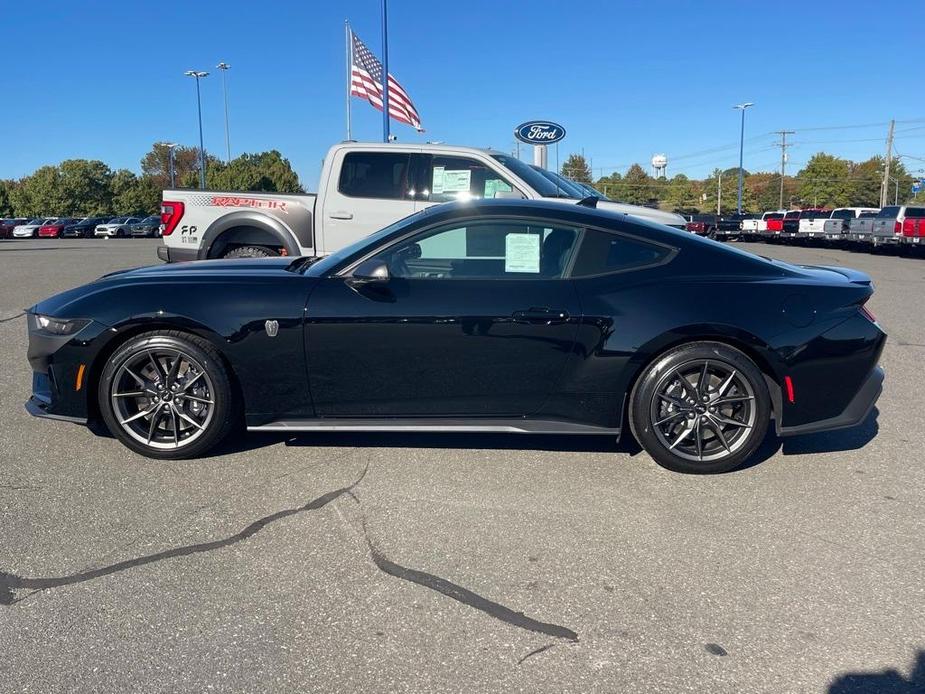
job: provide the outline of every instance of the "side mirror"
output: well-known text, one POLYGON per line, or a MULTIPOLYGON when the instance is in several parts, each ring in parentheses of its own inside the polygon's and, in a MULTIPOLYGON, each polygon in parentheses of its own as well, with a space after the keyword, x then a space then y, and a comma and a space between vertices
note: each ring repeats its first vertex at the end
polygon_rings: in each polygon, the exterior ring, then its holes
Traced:
POLYGON ((354 270, 351 275, 351 279, 356 282, 366 283, 369 282, 386 282, 391 278, 387 264, 383 260, 374 258, 360 263, 354 270))

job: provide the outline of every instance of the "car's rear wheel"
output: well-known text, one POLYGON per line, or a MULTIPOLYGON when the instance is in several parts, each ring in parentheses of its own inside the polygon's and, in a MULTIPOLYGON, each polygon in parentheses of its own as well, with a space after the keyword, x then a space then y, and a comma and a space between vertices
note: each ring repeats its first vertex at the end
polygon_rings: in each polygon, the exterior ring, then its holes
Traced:
POLYGON ((671 470, 687 473, 717 473, 732 470, 747 461, 756 451, 766 435, 770 414, 770 399, 764 379, 758 367, 742 352, 722 343, 698 342, 679 346, 659 357, 645 370, 633 390, 630 403, 630 426, 637 440, 656 462, 671 470))
POLYGON ((156 331, 135 336, 115 351, 103 369, 98 390, 100 412, 111 433, 132 450, 151 458, 174 459, 197 457, 212 448, 227 436, 237 421, 238 408, 229 374, 217 350, 201 338, 176 331, 156 331))
POLYGON ((239 246, 225 253, 222 257, 227 259, 236 258, 256 258, 277 256, 278 254, 271 249, 263 246, 239 246))

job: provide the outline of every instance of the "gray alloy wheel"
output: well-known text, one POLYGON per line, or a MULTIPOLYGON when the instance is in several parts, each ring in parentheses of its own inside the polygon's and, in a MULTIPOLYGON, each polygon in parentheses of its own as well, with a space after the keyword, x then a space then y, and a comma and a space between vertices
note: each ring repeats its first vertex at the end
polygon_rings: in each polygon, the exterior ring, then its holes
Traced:
POLYGON ((668 450, 685 459, 698 462, 707 462, 720 459, 739 450, 748 439, 748 434, 755 426, 755 395, 752 386, 734 367, 723 361, 704 359, 697 359, 683 363, 664 374, 656 387, 656 398, 651 399, 649 411, 650 423, 658 439, 668 450))
POLYGON ((631 428, 638 441, 657 463, 674 471, 690 473, 717 473, 734 469, 750 458, 764 440, 771 414, 770 397, 761 371, 744 353, 726 344, 714 342, 697 342, 679 346, 658 357, 642 374, 632 390, 629 416, 631 428))
POLYGON ((101 414, 110 432, 131 449, 149 457, 170 459, 196 457, 215 445, 226 436, 237 421, 238 407, 226 368, 214 347, 200 338, 175 331, 145 333, 131 339, 109 358, 100 379, 98 394, 101 414))

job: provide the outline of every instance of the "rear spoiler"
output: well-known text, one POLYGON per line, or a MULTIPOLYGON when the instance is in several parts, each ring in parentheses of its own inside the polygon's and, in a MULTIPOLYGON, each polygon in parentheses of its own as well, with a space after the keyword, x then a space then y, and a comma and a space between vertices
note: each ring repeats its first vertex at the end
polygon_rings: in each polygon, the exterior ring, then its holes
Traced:
POLYGON ((814 266, 819 268, 834 272, 843 276, 850 282, 856 284, 870 286, 871 284, 871 277, 865 273, 851 268, 836 266, 814 266))

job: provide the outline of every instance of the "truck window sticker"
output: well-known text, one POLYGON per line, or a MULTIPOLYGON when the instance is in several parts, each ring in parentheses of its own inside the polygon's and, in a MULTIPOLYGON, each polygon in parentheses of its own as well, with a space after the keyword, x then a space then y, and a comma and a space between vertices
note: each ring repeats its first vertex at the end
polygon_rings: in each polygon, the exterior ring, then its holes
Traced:
POLYGON ((443 194, 450 193, 469 192, 471 181, 471 170, 467 169, 457 170, 447 169, 441 166, 434 166, 433 171, 431 190, 432 194, 443 194))
POLYGON ((513 190, 511 185, 501 179, 496 179, 490 178, 485 180, 484 185, 484 199, 490 199, 496 197, 496 193, 501 192, 510 192, 513 190))

